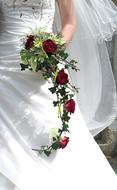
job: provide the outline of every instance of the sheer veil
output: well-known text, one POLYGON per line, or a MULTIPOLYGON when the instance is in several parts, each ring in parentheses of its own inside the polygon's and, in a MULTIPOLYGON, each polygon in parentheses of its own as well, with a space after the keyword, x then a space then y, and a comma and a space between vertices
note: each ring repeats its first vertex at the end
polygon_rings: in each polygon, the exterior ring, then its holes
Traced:
MULTIPOLYGON (((77 21, 77 29, 71 44, 68 49, 70 56, 78 61, 78 66, 81 72, 74 73, 73 71, 69 71, 71 78, 75 85, 79 87, 80 91, 77 97, 79 107, 81 111, 89 129, 94 136, 108 126, 113 122, 115 118, 117 113, 116 90, 115 82, 113 76, 106 42, 107 41, 112 39, 113 34, 117 32, 117 8, 111 0, 81 0, 83 1, 74 0, 75 4, 76 13, 77 21)), ((55 29, 59 31, 60 29, 59 27, 60 25, 57 14, 55 17, 56 22, 55 29)))

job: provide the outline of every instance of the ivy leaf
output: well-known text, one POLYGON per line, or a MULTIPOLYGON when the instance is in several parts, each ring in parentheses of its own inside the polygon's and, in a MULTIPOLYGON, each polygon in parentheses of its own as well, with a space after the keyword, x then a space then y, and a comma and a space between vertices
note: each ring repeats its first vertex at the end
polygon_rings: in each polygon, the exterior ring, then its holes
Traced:
POLYGON ((68 124, 64 124, 63 127, 63 131, 68 131, 68 127, 69 128, 68 124))
POLYGON ((44 153, 47 154, 45 155, 49 157, 51 153, 52 152, 48 150, 44 150, 44 153))
POLYGON ((64 100, 62 101, 68 100, 68 95, 64 95, 62 99, 64 100))
POLYGON ((21 62, 20 67, 21 65, 21 71, 26 70, 24 69, 28 68, 28 65, 22 64, 21 62))
POLYGON ((59 91, 58 92, 62 95, 60 96, 64 96, 66 94, 66 90, 64 86, 63 88, 59 89, 59 91))
POLYGON ((68 115, 68 112, 64 111, 62 118, 64 120, 67 122, 71 119, 70 118, 68 115))
POLYGON ((31 69, 32 67, 33 72, 36 72, 37 68, 37 63, 32 62, 31 65, 31 69))
POLYGON ((70 119, 69 115, 68 117, 67 115, 65 118, 65 122, 66 120, 68 122, 70 119))
POLYGON ((68 112, 66 111, 64 111, 63 116, 64 118, 68 116, 68 112))
POLYGON ((31 56, 31 53, 27 50, 23 50, 25 49, 21 50, 20 54, 21 58, 21 60, 25 61, 26 63, 27 61, 28 60, 29 60, 31 56))
POLYGON ((70 100, 71 99, 75 96, 72 94, 68 95, 70 96, 70 100))
POLYGON ((68 53, 67 53, 63 51, 59 52, 60 55, 64 60, 68 58, 68 53))
POLYGON ((52 94, 56 92, 56 88, 55 87, 52 87, 48 89, 50 90, 52 94))
POLYGON ((71 60, 70 63, 71 64, 73 65, 77 63, 77 61, 73 60, 71 60))
POLYGON ((55 107, 58 105, 58 101, 53 101, 54 108, 55 107))
POLYGON ((55 150, 57 150, 59 147, 59 142, 57 140, 56 142, 52 144, 52 148, 55 150))

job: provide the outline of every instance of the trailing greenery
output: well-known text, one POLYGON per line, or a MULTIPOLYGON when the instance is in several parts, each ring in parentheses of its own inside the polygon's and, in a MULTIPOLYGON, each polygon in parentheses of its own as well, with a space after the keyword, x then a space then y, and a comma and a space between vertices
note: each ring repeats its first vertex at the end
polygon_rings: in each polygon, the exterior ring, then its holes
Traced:
POLYGON ((41 148, 37 149, 32 149, 39 152, 40 153, 45 153, 49 157, 53 150, 55 150, 66 147, 69 141, 69 137, 65 135, 67 135, 70 131, 69 130, 69 121, 72 113, 74 113, 75 109, 75 105, 74 96, 77 91, 78 93, 78 88, 77 88, 70 83, 69 77, 67 71, 67 69, 72 69, 76 71, 78 70, 76 66, 77 61, 73 60, 68 60, 69 55, 68 54, 65 50, 66 48, 65 43, 60 34, 56 35, 51 34, 46 32, 45 29, 42 29, 42 28, 35 31, 29 35, 24 38, 24 41, 23 48, 20 53, 22 62, 20 65, 21 65, 21 71, 25 71, 23 70, 28 69, 33 72, 37 72, 40 70, 45 80, 47 80, 51 81, 52 86, 48 89, 52 94, 56 94, 56 98, 53 102, 53 106, 58 108, 58 116, 57 116, 61 121, 61 126, 58 128, 54 128, 50 131, 51 135, 50 144, 42 146, 41 148))

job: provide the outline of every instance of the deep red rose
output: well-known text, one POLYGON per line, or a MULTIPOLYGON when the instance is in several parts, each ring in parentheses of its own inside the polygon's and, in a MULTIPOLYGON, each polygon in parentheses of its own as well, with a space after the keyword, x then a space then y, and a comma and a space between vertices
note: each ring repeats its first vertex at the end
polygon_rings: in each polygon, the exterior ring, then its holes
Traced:
POLYGON ((57 47, 56 43, 50 39, 47 40, 43 42, 43 47, 44 51, 48 54, 53 53, 56 51, 57 47))
POLYGON ((34 43, 34 36, 33 35, 29 35, 25 44, 25 49, 27 49, 27 50, 31 48, 32 48, 32 47, 34 43))
POLYGON ((66 85, 64 84, 68 83, 68 74, 64 72, 64 69, 63 69, 59 71, 56 78, 56 82, 61 85, 66 85))
POLYGON ((66 147, 69 141, 69 137, 64 136, 64 138, 63 136, 60 140, 59 148, 63 148, 62 149, 66 147))
POLYGON ((64 106, 67 112, 74 113, 75 109, 75 101, 73 99, 69 99, 71 100, 66 101, 64 106))

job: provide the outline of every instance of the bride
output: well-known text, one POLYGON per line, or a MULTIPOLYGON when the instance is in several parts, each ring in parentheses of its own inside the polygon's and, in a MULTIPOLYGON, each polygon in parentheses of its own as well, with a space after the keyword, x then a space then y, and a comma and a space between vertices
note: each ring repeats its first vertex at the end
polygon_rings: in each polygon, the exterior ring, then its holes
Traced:
MULTIPOLYGON (((14 190, 18 189, 22 190, 57 189, 79 189, 83 190, 88 189, 92 190, 105 189, 109 190, 116 187, 117 180, 116 175, 89 132, 78 106, 76 106, 76 111, 70 121, 70 141, 65 149, 61 149, 54 153, 48 158, 39 155, 31 149, 35 149, 48 142, 49 138, 49 131, 52 126, 58 126, 59 122, 55 110, 52 105, 52 97, 48 90, 49 84, 43 78, 40 73, 34 73, 29 71, 21 72, 19 64, 20 60, 19 52, 20 52, 22 42, 20 40, 23 36, 29 33, 33 29, 37 27, 45 27, 48 32, 52 32, 53 28, 54 16, 57 11, 57 8, 55 12, 55 4, 57 3, 60 15, 61 27, 61 33, 66 43, 72 51, 69 55, 76 57, 76 48, 78 47, 79 54, 81 58, 93 53, 95 54, 96 42, 92 37, 93 31, 87 34, 85 40, 90 39, 87 43, 88 45, 89 41, 93 52, 87 49, 81 53, 79 49, 83 50, 83 45, 80 40, 80 46, 76 46, 76 38, 71 44, 71 40, 75 30, 77 22, 74 9, 74 0, 46 0, 0 0, 0 73, 0 128, 0 190, 14 190), (93 43, 95 41, 95 47, 93 43)), ((107 1, 98 3, 90 1, 88 2, 83 0, 75 3, 77 4, 76 9, 79 8, 79 26, 83 27, 83 24, 88 24, 80 20, 80 17, 85 14, 85 18, 89 16, 89 21, 93 20, 90 14, 87 16, 88 12, 94 13, 94 6, 102 5, 109 6, 113 13, 116 8, 107 1), (87 12, 83 12, 83 5, 85 10, 87 7, 87 12)), ((108 38, 107 33, 105 34, 100 31, 95 31, 99 38, 99 32, 100 32, 100 43, 102 39, 103 38, 108 38)), ((113 86, 113 94, 114 92, 114 82, 111 77, 111 70, 108 70, 108 76, 113 86)), ((77 82, 77 77, 70 70, 70 75, 73 82, 77 82)), ((58 15, 55 21, 55 29, 59 30, 58 15)), ((79 38, 83 39, 83 35, 87 28, 85 28, 80 34, 79 38)), ((101 42, 99 47, 105 47, 103 42, 103 46, 101 42)), ((113 33, 114 29, 112 31, 108 31, 108 34, 113 33)), ((87 70, 90 76, 90 71, 87 66, 87 70)), ((80 104, 82 111, 82 100, 80 104)), ((81 88, 83 83, 81 79, 81 88)), ((92 104, 94 100, 92 96, 92 104)), ((92 118, 91 113, 89 118, 92 118)), ((93 108, 95 111, 95 104, 93 108)), ((99 74, 98 70, 95 71, 99 74)), ((108 29, 110 28, 106 25, 108 29)))

